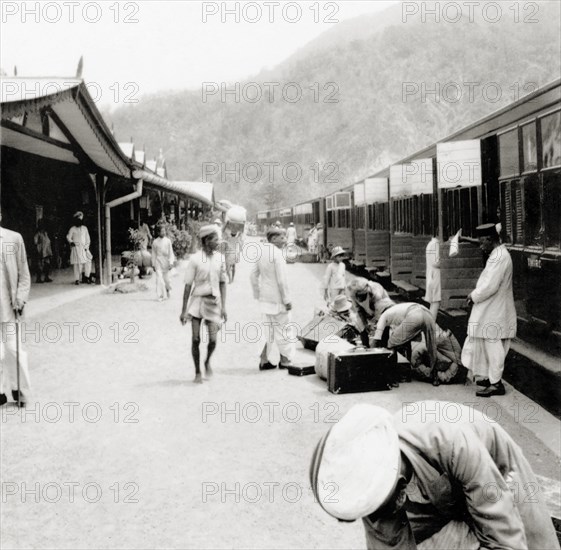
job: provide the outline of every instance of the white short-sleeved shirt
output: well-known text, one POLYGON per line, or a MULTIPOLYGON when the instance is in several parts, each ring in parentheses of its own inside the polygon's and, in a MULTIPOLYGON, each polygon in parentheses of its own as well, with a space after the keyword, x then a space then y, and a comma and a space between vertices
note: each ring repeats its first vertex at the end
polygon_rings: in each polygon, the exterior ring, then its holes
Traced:
POLYGON ((207 296, 212 295, 217 297, 220 296, 219 284, 227 282, 227 279, 224 256, 216 251, 209 256, 204 251, 200 250, 192 255, 186 268, 185 277, 185 284, 194 285, 192 292, 192 296, 207 296))

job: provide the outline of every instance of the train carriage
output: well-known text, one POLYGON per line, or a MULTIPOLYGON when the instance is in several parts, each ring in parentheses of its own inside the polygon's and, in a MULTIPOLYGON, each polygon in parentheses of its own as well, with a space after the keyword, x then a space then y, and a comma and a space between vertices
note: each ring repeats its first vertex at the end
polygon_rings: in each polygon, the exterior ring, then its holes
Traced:
MULTIPOLYGON (((514 267, 514 291, 521 335, 546 335, 538 343, 559 355, 561 292, 561 78, 516 102, 375 174, 356 184, 312 201, 312 219, 324 223, 324 246, 337 245, 353 251, 356 260, 378 268, 390 268, 392 281, 398 286, 421 290, 425 287, 425 247, 435 233, 441 240, 442 310, 462 308, 466 297, 473 288, 483 267, 483 260, 477 245, 475 229, 480 223, 491 222, 500 224, 502 239, 510 250, 514 267), (450 258, 448 241, 461 228, 464 239, 455 258, 450 258), (384 194, 384 182, 389 182, 384 194)), ((299 210, 292 213, 299 224, 308 222, 299 210)))

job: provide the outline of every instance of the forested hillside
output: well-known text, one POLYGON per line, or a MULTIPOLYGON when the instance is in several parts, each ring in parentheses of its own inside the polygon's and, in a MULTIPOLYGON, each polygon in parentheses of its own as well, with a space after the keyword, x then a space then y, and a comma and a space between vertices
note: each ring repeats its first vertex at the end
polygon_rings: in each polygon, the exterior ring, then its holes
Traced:
POLYGON ((456 23, 423 23, 418 16, 403 24, 399 5, 381 14, 349 20, 328 31, 279 66, 240 83, 240 98, 228 93, 223 102, 220 92, 202 99, 201 89, 144 96, 138 105, 121 108, 108 115, 114 123, 117 140, 126 142, 132 135, 137 145, 145 144, 149 156, 154 156, 160 148, 164 151, 171 179, 202 180, 205 165, 209 180, 215 182, 217 196, 245 204, 251 210, 294 203, 349 184, 402 157, 502 107, 560 75, 559 2, 545 2, 533 17, 538 23, 523 23, 523 11, 517 24, 512 13, 505 10, 500 23, 488 23, 480 17, 471 22, 466 18, 456 23), (301 91, 301 99, 289 102, 301 91), (260 84, 244 87, 249 81, 260 84), (253 101, 261 91, 261 99, 253 101))

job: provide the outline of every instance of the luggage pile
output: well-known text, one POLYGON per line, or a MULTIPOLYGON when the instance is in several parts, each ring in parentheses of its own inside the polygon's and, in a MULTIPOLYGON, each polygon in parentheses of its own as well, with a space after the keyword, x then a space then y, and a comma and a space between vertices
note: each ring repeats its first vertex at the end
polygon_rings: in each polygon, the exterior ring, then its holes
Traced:
POLYGON ((314 373, 327 382, 327 389, 334 394, 389 390, 398 383, 399 373, 396 354, 384 348, 367 349, 355 343, 358 332, 344 321, 324 312, 319 312, 304 328, 298 338, 303 346, 297 350, 296 364, 301 365, 288 368, 291 375, 303 376, 314 373))

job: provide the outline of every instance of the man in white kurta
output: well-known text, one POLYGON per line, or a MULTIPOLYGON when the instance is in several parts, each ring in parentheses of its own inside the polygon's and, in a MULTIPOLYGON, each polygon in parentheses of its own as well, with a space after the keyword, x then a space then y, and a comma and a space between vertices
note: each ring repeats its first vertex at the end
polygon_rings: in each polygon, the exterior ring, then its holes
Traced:
POLYGON ((286 270, 286 262, 281 251, 286 243, 286 232, 279 228, 270 228, 267 233, 268 242, 262 246, 260 256, 254 264, 251 274, 251 282, 255 299, 259 300, 261 311, 264 317, 264 324, 268 331, 267 343, 261 357, 260 370, 275 369, 278 363, 281 368, 290 366, 295 354, 295 342, 290 325, 291 318, 290 313, 292 306, 288 288, 286 270))
POLYGON ((513 294, 512 279, 513 270, 511 257, 505 245, 501 244, 494 224, 485 224, 476 228, 482 251, 489 255, 486 265, 477 282, 475 290, 468 296, 468 304, 473 305, 468 325, 468 334, 462 352, 462 362, 474 375, 481 378, 476 382, 485 388, 475 393, 479 396, 505 395, 505 388, 501 381, 506 357, 510 348, 511 339, 516 336, 517 320, 513 294))
POLYGON ((73 266, 76 286, 80 284, 80 276, 83 271, 82 282, 88 283, 92 283, 91 277, 92 255, 89 249, 90 245, 90 236, 87 227, 83 225, 83 213, 79 211, 74 214, 74 224, 70 229, 67 235, 67 240, 71 247, 71 251, 70 262, 73 266))
MULTIPOLYGON (((17 350, 16 327, 16 315, 20 315, 28 299, 30 288, 30 276, 25 247, 22 236, 18 233, 6 229, 0 226, 0 324, 1 328, 0 349, 0 404, 4 404, 7 400, 6 393, 11 390, 14 401, 18 401, 17 386, 17 350)), ((28 372, 27 355, 21 345, 21 330, 20 332, 20 348, 19 355, 20 377, 20 403, 24 404, 30 389, 30 380, 28 372)))

